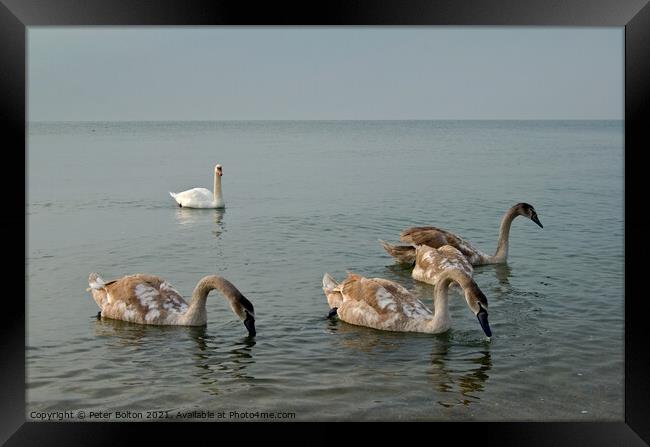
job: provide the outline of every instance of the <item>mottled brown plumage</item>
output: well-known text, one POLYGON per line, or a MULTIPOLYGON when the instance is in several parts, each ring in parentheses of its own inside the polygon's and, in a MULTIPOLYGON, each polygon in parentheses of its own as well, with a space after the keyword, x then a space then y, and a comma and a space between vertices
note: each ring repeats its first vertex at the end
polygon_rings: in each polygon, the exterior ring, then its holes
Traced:
POLYGON ((445 230, 432 226, 411 227, 400 233, 400 241, 414 245, 424 245, 435 248, 439 248, 446 245, 454 247, 458 250, 471 261, 475 259, 479 251, 468 242, 457 236, 445 230))
MULTIPOLYGON (((425 306, 420 300, 399 284, 382 278, 367 278, 350 272, 346 279, 339 284, 327 273, 323 276, 323 290, 331 307, 342 321, 352 324, 391 331, 435 333, 444 332, 450 328, 451 322, 448 307, 448 287, 456 272, 448 270, 449 277, 442 276, 442 284, 436 288, 434 296, 434 312, 425 306)), ((483 312, 488 335, 489 329, 487 325, 487 300, 483 310, 473 294, 466 294, 467 303, 475 313, 483 312)))
POLYGON ((457 270, 459 279, 458 284, 462 287, 472 282, 473 267, 464 254, 454 247, 447 245, 442 246, 438 249, 424 245, 419 245, 415 247, 415 257, 416 259, 412 275, 414 279, 428 283, 435 286, 444 272, 448 270, 457 270))
POLYGON ((200 326, 207 324, 206 298, 211 290, 217 290, 228 300, 232 310, 245 324, 251 334, 255 335, 253 306, 232 283, 223 278, 213 275, 206 276, 198 282, 193 292, 191 301, 187 303, 180 294, 166 281, 158 276, 142 274, 129 275, 110 282, 105 282, 95 272, 89 275, 89 290, 101 311, 101 317, 122 320, 140 324, 200 326))
MULTIPOLYGON (((401 231, 400 240, 413 246, 422 245, 438 248, 447 245, 455 247, 474 265, 502 263, 506 262, 508 253, 509 235, 512 221, 518 216, 523 216, 529 218, 539 226, 543 228, 535 210, 529 203, 518 203, 507 210, 501 221, 499 233, 499 238, 495 255, 491 256, 477 249, 469 242, 454 234, 440 228, 431 226, 412 227, 401 231)), ((393 246, 393 253, 388 252, 400 262, 412 263, 411 258, 411 252, 408 246, 393 246)))

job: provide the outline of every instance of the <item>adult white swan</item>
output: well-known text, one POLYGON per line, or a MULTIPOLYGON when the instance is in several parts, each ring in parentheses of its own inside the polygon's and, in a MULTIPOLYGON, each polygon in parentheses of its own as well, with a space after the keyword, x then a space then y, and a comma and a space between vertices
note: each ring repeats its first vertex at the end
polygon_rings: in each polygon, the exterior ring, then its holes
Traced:
POLYGON ((90 286, 87 290, 91 292, 93 298, 101 310, 98 316, 141 324, 156 325, 202 326, 207 324, 206 300, 210 291, 216 289, 227 299, 233 312, 243 321, 251 336, 256 335, 254 309, 252 303, 231 283, 225 279, 215 275, 205 276, 199 281, 194 289, 189 305, 179 293, 166 281, 158 276, 141 274, 129 275, 107 283, 96 273, 91 273, 88 280, 90 286))
POLYGON ((424 227, 414 227, 403 230, 400 235, 400 240, 413 246, 392 246, 382 243, 387 252, 396 258, 399 262, 413 264, 415 260, 415 245, 424 245, 435 248, 439 248, 445 245, 449 245, 454 247, 464 254, 472 265, 497 264, 507 262, 509 243, 509 234, 512 222, 517 216, 524 216, 531 220, 541 228, 543 227, 533 206, 527 203, 518 203, 507 210, 503 216, 499 230, 499 237, 495 254, 490 256, 476 248, 467 241, 456 235, 440 228, 430 226, 424 227))
POLYGON ((225 203, 222 196, 221 177, 223 176, 222 165, 216 164, 214 171, 214 190, 212 191, 205 188, 194 188, 178 193, 169 192, 169 193, 176 201, 180 207, 193 208, 225 208, 225 203))

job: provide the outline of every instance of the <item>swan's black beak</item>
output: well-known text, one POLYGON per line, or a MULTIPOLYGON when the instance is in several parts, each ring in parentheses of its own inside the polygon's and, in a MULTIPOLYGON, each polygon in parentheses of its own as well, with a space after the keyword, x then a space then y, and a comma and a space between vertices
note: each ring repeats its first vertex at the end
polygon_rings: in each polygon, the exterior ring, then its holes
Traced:
POLYGON ((491 337, 492 335, 490 327, 488 321, 488 314, 486 310, 482 307, 481 306, 481 310, 478 312, 477 317, 482 328, 484 332, 487 337, 491 337))
POLYGON ((536 214, 534 214, 531 218, 532 221, 536 223, 539 227, 543 228, 543 226, 539 220, 536 214))
POLYGON ((249 332, 249 336, 253 337, 254 336, 256 335, 255 322, 254 318, 252 318, 249 314, 245 320, 244 319, 244 324, 247 329, 249 332))
POLYGON ((327 316, 327 318, 334 318, 332 317, 337 316, 337 312, 338 308, 337 307, 333 307, 329 312, 327 316))

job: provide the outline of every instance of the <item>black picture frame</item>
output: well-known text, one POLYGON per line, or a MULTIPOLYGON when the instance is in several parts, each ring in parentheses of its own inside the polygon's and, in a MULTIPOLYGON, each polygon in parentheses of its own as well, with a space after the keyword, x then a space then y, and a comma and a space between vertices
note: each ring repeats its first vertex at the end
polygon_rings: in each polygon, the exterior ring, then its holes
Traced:
MULTIPOLYGON (((242 1, 166 0, 0 0, 0 103, 2 136, 13 143, 5 146, 5 154, 23 154, 23 183, 26 189, 26 32, 28 26, 127 25, 420 25, 567 26, 625 26, 625 417, 621 423, 577 422, 533 422, 432 423, 425 431, 435 431, 437 440, 461 434, 464 441, 480 440, 505 445, 588 445, 592 446, 647 445, 650 441, 650 350, 646 345, 650 332, 645 322, 649 314, 642 269, 647 247, 646 222, 642 213, 645 203, 641 196, 644 191, 642 151, 650 148, 647 126, 650 103, 650 5, 645 0, 565 0, 561 2, 542 0, 473 0, 349 1, 305 2, 296 5, 271 2, 252 4, 242 1)), ((0 326, 0 342, 2 390, 0 440, 9 445, 99 445, 121 443, 143 429, 160 437, 186 427, 173 424, 141 423, 37 423, 25 421, 25 392, 26 280, 23 289, 24 302, 19 300, 19 268, 16 261, 5 274, 14 279, 10 296, 5 297, 5 312, 10 312, 0 326)), ((27 260, 26 220, 18 221, 16 210, 26 206, 26 195, 15 191, 17 181, 4 183, 12 192, 5 203, 10 217, 1 220, 5 238, 15 240, 16 228, 22 224, 24 237, 23 254, 27 260)), ((192 433, 207 441, 213 439, 214 423, 192 425, 192 433)), ((21 176, 14 161, 10 174, 21 176)), ((226 424, 240 430, 241 424, 226 424)), ((607 267, 594 265, 595 269, 607 267)))

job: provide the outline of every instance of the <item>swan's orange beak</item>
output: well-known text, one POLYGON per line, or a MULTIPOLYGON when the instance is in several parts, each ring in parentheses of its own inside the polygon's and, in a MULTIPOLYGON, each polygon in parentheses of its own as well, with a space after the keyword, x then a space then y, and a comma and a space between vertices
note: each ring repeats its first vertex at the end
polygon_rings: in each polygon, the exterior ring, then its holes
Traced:
POLYGON ((222 168, 220 167, 218 168, 217 168, 216 172, 218 176, 223 176, 222 168))

